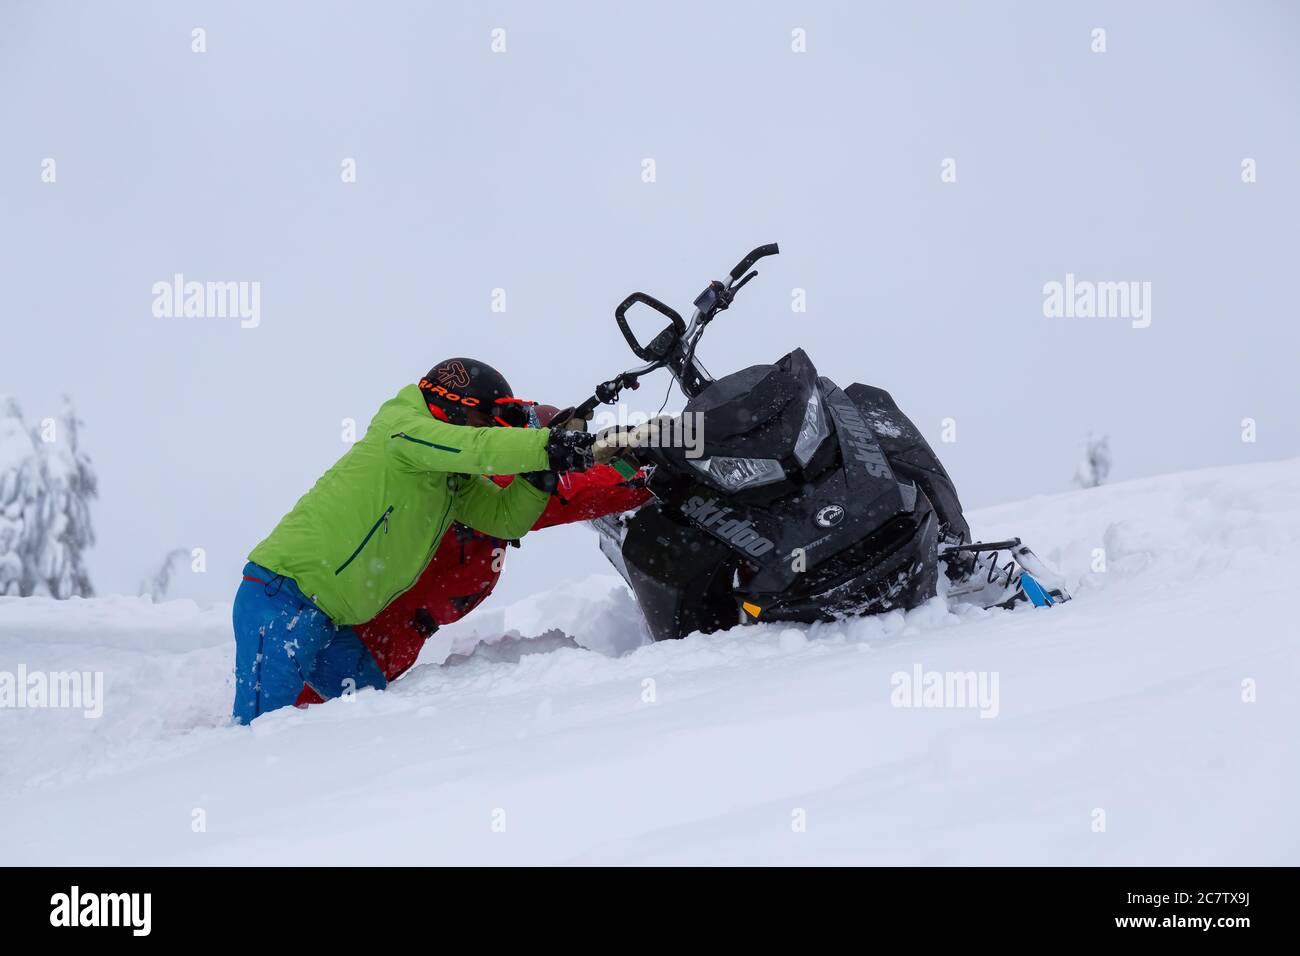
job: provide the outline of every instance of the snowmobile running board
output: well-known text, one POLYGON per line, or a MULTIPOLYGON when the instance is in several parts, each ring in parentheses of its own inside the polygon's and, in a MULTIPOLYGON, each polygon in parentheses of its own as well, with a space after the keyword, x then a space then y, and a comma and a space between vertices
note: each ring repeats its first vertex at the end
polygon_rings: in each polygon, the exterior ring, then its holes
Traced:
POLYGON ((1009 550, 1020 546, 1022 542, 1018 537, 998 542, 975 542, 964 544, 941 546, 938 552, 941 555, 953 552, 978 552, 1000 550, 1009 550))

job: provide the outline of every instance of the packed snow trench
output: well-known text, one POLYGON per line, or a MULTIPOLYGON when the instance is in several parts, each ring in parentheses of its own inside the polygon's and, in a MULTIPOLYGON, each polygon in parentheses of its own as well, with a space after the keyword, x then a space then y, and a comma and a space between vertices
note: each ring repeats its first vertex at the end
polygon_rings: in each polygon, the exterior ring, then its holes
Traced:
POLYGON ((7 864, 1300 864, 1300 661, 1296 569, 1300 564, 1300 463, 1299 459, 1166 476, 1029 500, 972 513, 975 535, 989 540, 1018 535, 1067 574, 1076 600, 1055 609, 950 613, 938 599, 909 613, 814 627, 759 625, 662 644, 647 644, 630 594, 612 572, 439 631, 412 671, 385 692, 264 716, 248 728, 228 724, 232 647, 227 608, 113 597, 90 600, 0 599, 0 672, 103 672, 102 714, 34 707, 0 709, 0 860, 7 864), (982 693, 926 697, 927 675, 969 675, 982 693))

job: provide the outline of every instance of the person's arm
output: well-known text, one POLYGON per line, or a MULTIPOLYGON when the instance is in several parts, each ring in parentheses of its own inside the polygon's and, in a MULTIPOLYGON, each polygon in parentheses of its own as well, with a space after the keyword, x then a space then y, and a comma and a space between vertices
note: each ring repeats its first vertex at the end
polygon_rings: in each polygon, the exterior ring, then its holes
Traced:
POLYGON ((508 540, 521 538, 531 529, 545 507, 549 496, 525 480, 515 480, 503 488, 480 476, 466 476, 459 479, 452 506, 453 517, 461 523, 490 536, 508 540))
POLYGON ((630 483, 610 465, 598 465, 582 473, 569 472, 561 476, 556 494, 550 498, 543 513, 534 525, 534 530, 556 525, 588 520, 637 508, 651 497, 644 484, 630 483))
POLYGON ((431 416, 414 414, 397 419, 389 429, 387 444, 390 454, 405 466, 421 471, 477 475, 510 474, 548 469, 549 465, 547 450, 550 429, 536 429, 459 426, 439 421, 431 416))

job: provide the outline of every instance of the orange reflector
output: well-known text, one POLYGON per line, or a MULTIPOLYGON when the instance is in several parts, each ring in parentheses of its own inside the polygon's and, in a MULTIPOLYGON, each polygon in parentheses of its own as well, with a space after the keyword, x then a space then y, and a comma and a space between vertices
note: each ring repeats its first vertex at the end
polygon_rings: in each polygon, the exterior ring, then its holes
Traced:
POLYGON ((754 604, 748 602, 744 602, 741 607, 754 618, 758 618, 761 612, 761 608, 754 604))

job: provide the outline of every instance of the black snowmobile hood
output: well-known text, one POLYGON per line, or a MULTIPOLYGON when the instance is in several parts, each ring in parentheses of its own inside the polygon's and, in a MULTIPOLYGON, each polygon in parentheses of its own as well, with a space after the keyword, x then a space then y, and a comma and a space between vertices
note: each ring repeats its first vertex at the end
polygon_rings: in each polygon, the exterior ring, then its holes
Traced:
MULTIPOLYGON (((728 494, 700 481, 684 463, 677 470, 695 482, 676 504, 682 514, 704 530, 743 554, 750 562, 755 574, 735 592, 768 595, 787 592, 802 576, 788 557, 797 551, 807 558, 808 568, 885 528, 896 516, 910 514, 915 507, 917 490, 911 482, 898 482, 862 410, 829 378, 817 379, 811 362, 801 350, 796 350, 774 365, 754 367, 767 373, 759 378, 775 391, 786 393, 784 405, 745 433, 720 440, 708 430, 713 421, 705 418, 705 454, 731 454, 743 457, 783 458, 793 446, 811 389, 816 388, 833 424, 832 435, 817 456, 835 455, 836 466, 805 473, 795 495, 789 481, 728 494), (789 392, 791 382, 797 383, 798 403, 789 392)), ((739 407, 766 407, 740 394, 732 401, 739 407)))
POLYGON ((689 402, 683 411, 702 415, 704 447, 707 454, 781 458, 790 453, 804 415, 806 399, 816 387, 817 373, 813 363, 802 349, 796 349, 774 363, 755 365, 717 380, 689 402), (765 433, 757 442, 752 433, 763 428, 765 433))

